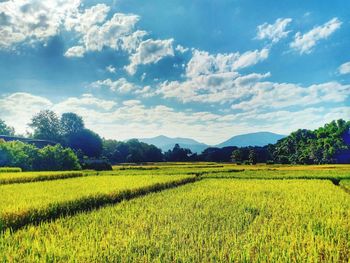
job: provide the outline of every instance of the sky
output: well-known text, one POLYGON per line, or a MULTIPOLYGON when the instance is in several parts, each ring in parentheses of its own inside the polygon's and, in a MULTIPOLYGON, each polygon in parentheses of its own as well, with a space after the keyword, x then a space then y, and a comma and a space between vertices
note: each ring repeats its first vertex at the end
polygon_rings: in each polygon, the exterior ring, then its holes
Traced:
POLYGON ((189 137, 208 144, 217 144, 235 135, 253 132, 264 131, 287 134, 300 128, 314 129, 337 118, 350 119, 350 0, 287 0, 283 1, 267 0, 112 0, 108 1, 76 0, 0 0, 0 118, 15 128, 20 135, 30 131, 28 124, 33 116, 42 110, 48 109, 60 114, 67 112, 75 112, 83 117, 87 126, 105 138, 123 140, 134 138, 144 138, 162 135, 173 137, 189 137))

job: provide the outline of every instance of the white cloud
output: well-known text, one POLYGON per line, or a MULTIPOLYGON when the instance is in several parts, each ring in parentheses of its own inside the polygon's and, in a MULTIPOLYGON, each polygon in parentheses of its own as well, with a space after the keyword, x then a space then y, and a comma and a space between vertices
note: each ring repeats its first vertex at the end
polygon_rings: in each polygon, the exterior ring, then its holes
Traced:
POLYGON ((19 92, 4 96, 0 97, 0 118, 4 120, 8 123, 15 127, 17 132, 21 133, 25 133, 27 126, 34 114, 35 114, 42 110, 51 108, 53 105, 53 103, 47 99, 42 97, 36 96, 26 93, 19 92))
POLYGON ((196 77, 202 75, 209 75, 215 73, 224 73, 231 72, 247 67, 254 65, 268 58, 269 53, 268 49, 257 50, 253 51, 248 51, 242 54, 238 53, 234 53, 224 54, 220 53, 215 55, 210 54, 207 52, 194 49, 191 60, 188 63, 186 69, 186 76, 190 78, 196 77))
POLYGON ((344 75, 346 74, 350 74, 350 62, 345 62, 347 63, 342 64, 339 68, 338 70, 340 74, 344 75))
POLYGON ((84 33, 88 31, 91 27, 97 24, 104 22, 110 9, 111 8, 104 4, 98 4, 89 8, 84 10, 84 12, 80 12, 77 10, 69 17, 65 20, 65 25, 68 30, 74 30, 78 32, 84 33))
POLYGON ((70 16, 76 11, 80 4, 80 0, 65 1, 65 0, 50 1, 28 0, 14 0, 12 1, 0 2, 0 48, 9 49, 13 49, 15 45, 24 42, 31 44, 37 42, 45 42, 50 38, 58 34, 59 33, 66 18, 70 16))
POLYGON ((89 85, 90 88, 107 88, 113 92, 128 93, 135 90, 136 89, 140 89, 140 87, 139 86, 129 82, 124 78, 120 78, 120 79, 114 81, 110 79, 100 80, 94 82, 89 85))
POLYGON ((140 43, 139 47, 137 48, 135 53, 130 58, 131 62, 130 65, 125 68, 128 72, 128 73, 132 75, 136 73, 137 67, 140 65, 153 64, 158 62, 165 57, 170 56, 174 56, 173 39, 161 40, 157 40, 149 39, 140 43))
POLYGON ((98 4, 88 9, 86 9, 82 12, 76 9, 76 12, 66 19, 65 24, 67 30, 71 31, 75 31, 79 38, 78 39, 81 53, 68 52, 73 48, 71 48, 66 52, 72 56, 76 55, 81 57, 85 53, 91 51, 100 51, 104 48, 110 48, 116 50, 121 50, 130 53, 134 52, 141 42, 143 38, 147 35, 147 32, 139 30, 135 30, 135 26, 139 20, 139 16, 132 14, 114 13, 112 17, 108 20, 106 20, 110 7, 104 4, 98 4))
POLYGON ((82 112, 92 110, 92 109, 100 111, 108 111, 112 110, 115 105, 116 107, 116 102, 109 100, 100 99, 95 97, 91 94, 83 94, 80 98, 72 97, 65 100, 53 106, 52 109, 53 110, 58 112, 61 113, 69 111, 76 112, 80 114, 82 114, 82 112))
POLYGON ((283 18, 278 18, 275 22, 274 24, 270 24, 266 23, 263 24, 258 26, 258 30, 256 38, 261 40, 266 39, 270 40, 274 43, 276 43, 282 39, 283 38, 287 37, 288 35, 291 31, 286 31, 286 28, 292 20, 291 18, 287 18, 281 19, 283 18))
POLYGON ((106 67, 106 71, 110 73, 116 73, 116 68, 112 65, 110 65, 106 67))
POLYGON ((65 52, 64 56, 69 58, 70 57, 83 57, 85 53, 85 48, 82 46, 75 46, 70 48, 65 52))
POLYGON ((177 45, 175 49, 177 51, 181 53, 185 53, 190 50, 188 49, 190 48, 186 48, 181 45, 177 45))
POLYGON ((316 105, 322 103, 337 103, 344 102, 350 95, 350 85, 343 85, 337 82, 330 82, 316 85, 312 85, 308 87, 302 87, 295 84, 264 82, 258 82, 250 88, 250 98, 239 103, 231 105, 233 109, 238 109, 246 111, 257 109, 261 110, 268 109, 279 109, 294 106, 298 106, 300 109, 311 105, 316 105))
POLYGON ((128 15, 120 13, 115 13, 112 18, 100 26, 96 25, 89 28, 83 34, 82 40, 86 50, 89 51, 101 51, 105 47, 109 47, 113 49, 118 50, 122 48, 123 46, 124 37, 130 36, 133 32, 134 26, 139 21, 139 17, 135 15, 128 15))
POLYGON ((67 98, 60 102, 54 103, 43 97, 36 96, 26 93, 14 93, 0 98, 0 118, 4 119, 8 124, 14 126, 18 132, 24 132, 33 115, 43 109, 50 109, 60 114, 67 112, 74 112, 82 116, 88 128, 92 129, 104 137, 122 140, 131 138, 150 137, 162 134, 174 137, 178 136, 189 137, 208 143, 216 144, 236 134, 267 130, 279 133, 286 134, 299 128, 316 128, 334 119, 341 118, 347 119, 350 107, 335 107, 331 108, 319 107, 308 108, 296 111, 280 110, 268 112, 260 112, 255 110, 241 113, 217 114, 206 111, 195 112, 191 111, 177 111, 170 107, 163 105, 155 105, 151 107, 147 107, 138 100, 128 100, 119 105, 115 101, 97 98, 90 94, 85 94, 79 97, 73 97, 67 98))
POLYGON ((252 73, 245 76, 240 75, 237 70, 254 65, 266 59, 269 53, 268 49, 257 50, 253 51, 248 51, 242 54, 238 53, 221 54, 221 53, 214 55, 207 52, 194 49, 192 57, 186 67, 185 81, 166 81, 161 84, 156 92, 166 98, 175 98, 183 102, 187 102, 218 103, 224 103, 230 101, 244 98, 249 95, 249 88, 251 84, 259 80, 269 77, 271 73, 261 74, 252 73))
POLYGON ((299 33, 301 32, 296 33, 294 41, 290 44, 290 47, 302 54, 306 53, 307 54, 311 53, 314 47, 320 40, 325 39, 326 39, 341 27, 342 23, 338 18, 334 18, 329 21, 321 26, 318 26, 314 28, 308 32, 304 34, 299 33))

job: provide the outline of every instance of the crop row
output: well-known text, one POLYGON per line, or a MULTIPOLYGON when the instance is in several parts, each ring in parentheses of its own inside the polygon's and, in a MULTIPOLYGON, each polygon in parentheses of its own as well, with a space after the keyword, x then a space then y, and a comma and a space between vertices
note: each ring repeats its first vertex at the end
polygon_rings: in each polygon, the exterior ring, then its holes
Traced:
POLYGON ((341 180, 350 179, 350 172, 346 170, 277 170, 246 170, 242 171, 236 170, 231 170, 229 171, 209 171, 199 172, 196 174, 207 178, 238 179, 273 179, 277 180, 282 179, 289 179, 324 180, 329 180, 338 185, 341 180))
POLYGON ((195 181, 196 178, 189 176, 95 176, 78 178, 63 180, 30 183, 32 184, 8 185, 0 186, 0 231, 6 228, 16 229, 28 224, 72 214, 81 211, 85 211, 105 205, 160 190, 195 181))
POLYGON ((0 167, 0 173, 11 173, 22 172, 22 169, 21 168, 13 167, 0 167))
POLYGON ((7 173, 0 173, 0 185, 8 184, 23 183, 31 182, 44 181, 56 180, 61 179, 65 179, 85 176, 89 174, 97 174, 89 171, 81 172, 83 171, 60 171, 58 172, 29 172, 7 173))
POLYGON ((88 213, 79 214, 69 218, 62 218, 52 222, 43 223, 38 226, 29 226, 14 233, 6 230, 0 238, 0 259, 4 262, 12 261, 17 262, 138 262, 350 262, 350 196, 336 187, 331 182, 314 180, 228 180, 206 179, 193 184, 131 200, 116 206, 110 206, 88 213))

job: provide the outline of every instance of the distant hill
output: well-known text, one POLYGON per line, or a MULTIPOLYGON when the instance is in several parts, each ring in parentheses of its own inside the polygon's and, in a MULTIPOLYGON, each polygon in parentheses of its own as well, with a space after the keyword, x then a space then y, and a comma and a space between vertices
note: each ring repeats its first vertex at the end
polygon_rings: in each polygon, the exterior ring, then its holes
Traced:
POLYGON ((175 146, 175 144, 179 144, 181 148, 187 148, 191 150, 193 152, 200 153, 209 146, 192 139, 186 138, 172 138, 161 135, 156 137, 150 138, 145 138, 137 139, 141 142, 143 142, 148 144, 152 144, 161 149, 163 152, 167 151, 175 146))
MULTIPOLYGON (((244 147, 249 146, 264 146, 271 143, 272 144, 276 143, 279 140, 287 136, 268 132, 258 132, 254 133, 246 134, 235 136, 226 141, 215 146, 220 148, 230 146, 244 147)), ((152 144, 159 148, 164 152, 169 150, 173 148, 175 144, 179 144, 181 148, 186 148, 190 149, 194 153, 200 153, 204 150, 210 146, 208 145, 189 138, 172 138, 165 136, 161 135, 156 137, 150 138, 142 138, 138 140, 143 143, 152 144)))
POLYGON ((219 148, 230 146, 244 147, 251 146, 264 146, 270 144, 274 144, 274 143, 287 136, 268 132, 259 132, 255 133, 252 133, 240 135, 235 136, 220 144, 216 145, 216 147, 221 147, 219 148))

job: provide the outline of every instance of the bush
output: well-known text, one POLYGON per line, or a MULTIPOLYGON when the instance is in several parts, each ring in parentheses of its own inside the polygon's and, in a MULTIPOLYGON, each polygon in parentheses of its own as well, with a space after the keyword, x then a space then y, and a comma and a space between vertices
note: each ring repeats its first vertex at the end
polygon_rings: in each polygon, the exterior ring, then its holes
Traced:
POLYGON ((102 171, 106 171, 113 170, 113 169, 110 163, 105 160, 84 160, 82 164, 82 168, 85 170, 91 170, 102 171))
POLYGON ((53 171, 76 170, 82 170, 78 159, 74 152, 69 148, 64 148, 58 144, 55 146, 47 146, 43 148, 38 151, 38 157, 35 161, 34 168, 35 170, 46 171, 50 171, 55 170, 53 171))
POLYGON ((0 173, 11 173, 22 172, 22 169, 18 167, 0 167, 0 173))
POLYGON ((47 146, 41 149, 39 149, 33 145, 24 143, 19 141, 12 141, 10 142, 0 142, 0 166, 13 167, 18 167, 25 171, 40 170, 80 170, 81 168, 78 158, 72 150, 68 148, 64 148, 60 145, 52 146, 47 146))

